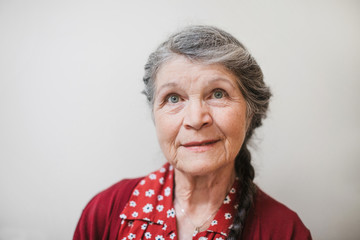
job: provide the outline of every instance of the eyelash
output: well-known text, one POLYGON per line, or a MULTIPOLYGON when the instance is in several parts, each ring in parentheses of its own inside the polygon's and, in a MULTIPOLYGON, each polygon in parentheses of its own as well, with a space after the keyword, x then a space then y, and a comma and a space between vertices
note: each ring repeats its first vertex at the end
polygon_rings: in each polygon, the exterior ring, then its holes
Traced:
POLYGON ((172 103, 170 100, 170 97, 175 96, 179 98, 179 101, 181 101, 181 98, 179 94, 173 93, 171 93, 167 95, 166 96, 163 101, 165 103, 170 103, 174 104, 176 103, 172 103))
POLYGON ((228 97, 228 93, 224 90, 220 88, 218 88, 214 89, 211 93, 211 97, 213 98, 214 97, 214 93, 218 91, 222 92, 223 94, 222 98, 227 97, 228 97))
MULTIPOLYGON (((173 93, 171 93, 166 95, 163 101, 163 104, 169 103, 171 104, 175 104, 181 101, 182 99, 179 94, 173 93), (170 97, 173 97, 171 96, 175 96, 179 98, 179 101, 175 103, 173 103, 170 101, 170 97)), ((217 88, 212 91, 210 96, 212 97, 210 98, 214 98, 214 93, 218 91, 222 92, 223 93, 223 97, 221 98, 228 97, 228 93, 224 90, 220 88, 217 88)))

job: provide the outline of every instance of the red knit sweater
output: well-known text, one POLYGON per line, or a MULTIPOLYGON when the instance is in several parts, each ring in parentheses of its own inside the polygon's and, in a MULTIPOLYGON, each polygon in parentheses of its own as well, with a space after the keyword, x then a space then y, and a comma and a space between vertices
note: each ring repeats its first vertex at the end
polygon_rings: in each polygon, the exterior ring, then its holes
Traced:
MULTIPOLYGON (((142 178, 126 179, 119 182, 95 196, 84 209, 75 231, 73 240, 112 240, 117 238, 121 222, 120 213, 125 206, 134 188, 142 178)), ((258 188, 254 201, 254 206, 250 211, 246 221, 243 236, 244 240, 264 239, 285 240, 311 240, 311 234, 301 221, 297 214, 272 198, 258 188)))

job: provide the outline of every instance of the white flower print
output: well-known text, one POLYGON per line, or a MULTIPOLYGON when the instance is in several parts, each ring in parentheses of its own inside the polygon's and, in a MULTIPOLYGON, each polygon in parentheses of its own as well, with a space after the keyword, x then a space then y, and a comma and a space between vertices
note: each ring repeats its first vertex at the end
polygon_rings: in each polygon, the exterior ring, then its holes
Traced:
POLYGON ((171 171, 173 170, 173 166, 171 164, 169 167, 170 172, 171 171))
POLYGON ((157 211, 159 212, 163 211, 164 207, 163 205, 158 205, 156 208, 157 211))
POLYGON ((134 211, 132 214, 132 217, 138 217, 138 212, 134 211))
POLYGON ((159 172, 163 173, 167 170, 163 167, 161 167, 159 171, 159 172))
POLYGON ((161 235, 157 235, 155 238, 155 240, 164 240, 165 238, 161 235))
POLYGON ((217 220, 213 220, 211 223, 211 226, 217 225, 218 221, 217 223, 217 220))
POLYGON ((152 212, 153 208, 153 205, 149 203, 147 204, 143 207, 143 212, 146 213, 152 212))
POLYGON ((121 225, 125 222, 124 219, 121 221, 121 225))
POLYGON ((164 193, 164 194, 167 198, 171 193, 171 189, 172 188, 169 187, 165 188, 164 193))
POLYGON ((125 219, 128 217, 124 214, 122 214, 121 213, 120 218, 125 219))
POLYGON ((158 198, 158 202, 159 201, 163 200, 163 196, 162 195, 158 195, 157 200, 158 198))
POLYGON ((219 237, 214 240, 225 240, 221 237, 219 237))
POLYGON ((230 213, 225 213, 225 219, 231 219, 231 217, 232 217, 230 213))
POLYGON ((122 240, 126 240, 126 237, 125 237, 123 238, 122 239, 122 240))
POLYGON ((167 212, 167 218, 171 218, 170 217, 174 218, 175 216, 175 211, 173 207, 171 210, 170 208, 167 212))
POLYGON ((222 232, 219 234, 226 236, 227 236, 227 234, 223 232, 222 232))
POLYGON ((149 189, 149 190, 145 192, 145 196, 150 197, 155 194, 155 193, 153 189, 149 189))
POLYGON ((237 204, 233 207, 236 209, 238 209, 239 205, 237 204))
POLYGON ((229 196, 227 195, 223 202, 225 204, 229 204, 231 200, 229 196))
POLYGON ((171 239, 174 239, 176 235, 175 233, 171 233, 170 236, 171 239))
POLYGON ((232 193, 232 194, 236 192, 235 188, 231 188, 230 193, 232 193))
POLYGON ((133 225, 133 221, 129 221, 128 223, 128 227, 134 226, 133 225))
POLYGON ((130 201, 129 206, 134 207, 136 206, 136 202, 134 201, 130 201))
POLYGON ((140 185, 144 185, 146 182, 144 179, 140 181, 140 185))
POLYGON ((133 195, 138 196, 139 196, 140 193, 139 192, 136 188, 133 193, 133 195))
POLYGON ((200 237, 199 240, 207 240, 209 238, 205 237, 200 237))
POLYGON ((146 232, 145 234, 145 238, 148 239, 150 239, 152 235, 151 234, 150 232, 146 232))
POLYGON ((159 180, 159 182, 162 186, 164 183, 164 178, 162 176, 159 180))
POLYGON ((141 227, 142 230, 145 230, 147 228, 147 224, 142 224, 141 227))
POLYGON ((156 179, 156 175, 154 174, 150 174, 149 177, 151 180, 155 180, 156 179))
POLYGON ((128 235, 129 240, 130 239, 133 239, 137 236, 135 234, 131 233, 128 235))
POLYGON ((164 222, 163 220, 158 220, 157 223, 158 224, 162 225, 164 222))
POLYGON ((166 230, 167 229, 167 225, 165 223, 162 229, 162 230, 166 230))

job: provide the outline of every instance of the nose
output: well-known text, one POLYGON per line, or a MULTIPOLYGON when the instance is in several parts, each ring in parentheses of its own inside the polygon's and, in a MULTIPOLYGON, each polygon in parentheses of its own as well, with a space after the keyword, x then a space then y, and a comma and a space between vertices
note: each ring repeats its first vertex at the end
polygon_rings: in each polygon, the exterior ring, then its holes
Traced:
POLYGON ((184 114, 185 114, 183 123, 185 127, 185 128, 199 130, 204 127, 207 126, 211 125, 213 120, 210 111, 209 107, 200 100, 196 99, 197 100, 189 100, 185 108, 184 114))

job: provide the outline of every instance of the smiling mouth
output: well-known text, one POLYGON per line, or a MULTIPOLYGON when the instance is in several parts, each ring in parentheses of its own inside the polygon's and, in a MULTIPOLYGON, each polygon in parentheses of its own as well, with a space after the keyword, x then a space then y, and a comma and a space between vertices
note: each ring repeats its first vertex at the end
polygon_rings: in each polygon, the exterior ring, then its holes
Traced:
POLYGON ((189 142, 181 145, 184 147, 189 148, 208 146, 216 143, 220 140, 205 140, 207 141, 193 142, 189 142))

